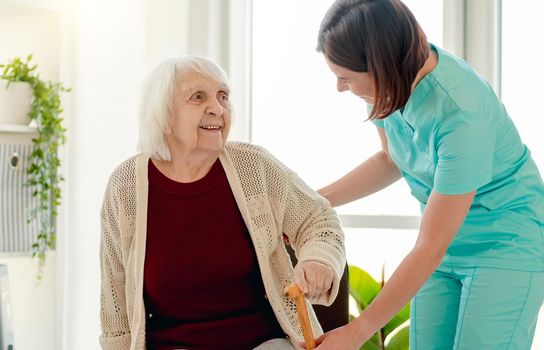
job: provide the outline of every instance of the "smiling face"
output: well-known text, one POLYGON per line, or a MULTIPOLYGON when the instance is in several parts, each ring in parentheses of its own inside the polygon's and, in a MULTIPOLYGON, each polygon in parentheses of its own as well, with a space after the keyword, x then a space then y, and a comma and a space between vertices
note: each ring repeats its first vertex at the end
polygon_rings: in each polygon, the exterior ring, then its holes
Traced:
POLYGON ((170 118, 171 131, 166 133, 167 144, 172 153, 189 155, 198 153, 203 154, 218 155, 225 145, 231 124, 231 106, 229 100, 229 92, 228 87, 212 78, 202 74, 193 72, 188 72, 177 78, 181 81, 174 90, 172 114, 170 118))
POLYGON ((352 71, 348 69, 335 64, 326 57, 326 62, 331 70, 337 78, 337 90, 341 92, 349 90, 355 95, 364 99, 367 103, 372 104, 374 103, 374 83, 369 73, 352 71))

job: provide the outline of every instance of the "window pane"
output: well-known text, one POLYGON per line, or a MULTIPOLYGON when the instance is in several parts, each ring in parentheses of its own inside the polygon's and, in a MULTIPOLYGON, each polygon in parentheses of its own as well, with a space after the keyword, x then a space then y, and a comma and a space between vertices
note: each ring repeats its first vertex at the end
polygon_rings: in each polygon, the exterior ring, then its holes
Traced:
MULTIPOLYGON (((529 0, 502 0, 502 78, 501 84, 502 94, 502 99, 524 142, 530 148, 533 157, 542 174, 544 170, 544 140, 542 136, 542 122, 544 115, 540 106, 543 91, 544 71, 542 67, 542 61, 544 57, 544 46, 537 43, 542 42, 542 33, 544 33, 544 23, 541 18, 544 11, 544 2, 529 0)), ((532 349, 544 349, 544 306, 541 311, 535 334, 532 349)))
POLYGON ((533 157, 542 173, 544 169, 544 140, 542 136, 542 121, 544 117, 540 104, 542 99, 544 72, 542 68, 542 61, 544 57, 544 45, 537 43, 542 41, 542 35, 544 31, 544 23, 541 16, 544 11, 544 2, 529 0, 503 0, 502 7, 502 99, 511 117, 514 121, 525 144, 531 149, 533 157))
MULTIPOLYGON (((252 133, 252 141, 265 147, 312 186, 318 188, 335 180, 376 152, 380 146, 379 139, 374 126, 369 122, 363 122, 367 118, 365 102, 347 92, 342 94, 337 92, 335 78, 326 65, 323 57, 315 51, 318 29, 321 21, 332 0, 297 1, 277 0, 273 1, 253 1, 252 133)), ((419 207, 403 180, 393 186, 371 197, 338 209, 341 214, 376 214, 419 215, 419 207)), ((419 18, 431 41, 442 45, 442 1, 427 2, 411 0, 406 2, 419 18)))
POLYGON ((379 282, 381 279, 381 269, 385 263, 385 276, 387 280, 398 266, 414 245, 419 231, 414 230, 377 229, 362 228, 344 228, 346 248, 346 253, 348 264, 357 266, 366 271, 379 282))
MULTIPOLYGON (((382 278, 381 274, 383 266, 385 279, 387 281, 406 255, 411 249, 415 243, 418 231, 413 230, 374 229, 360 228, 344 228, 347 260, 348 264, 356 266, 369 273, 376 281, 380 282, 382 278)), ((358 315, 357 307, 355 301, 350 299, 350 313, 353 315, 358 315)))
POLYGON ((415 0, 403 0, 403 1, 413 13, 423 30, 427 36, 428 41, 443 48, 443 1, 415 0))

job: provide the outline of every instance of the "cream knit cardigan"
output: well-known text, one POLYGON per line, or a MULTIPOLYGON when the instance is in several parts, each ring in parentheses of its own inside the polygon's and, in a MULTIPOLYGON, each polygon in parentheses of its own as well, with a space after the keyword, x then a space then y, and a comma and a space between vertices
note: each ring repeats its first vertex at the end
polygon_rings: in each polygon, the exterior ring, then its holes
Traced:
MULTIPOLYGON (((301 179, 262 148, 250 144, 229 142, 219 158, 224 170, 242 216, 249 231, 256 253, 267 297, 281 327, 294 344, 303 339, 294 303, 283 296, 283 288, 293 281, 293 270, 282 240, 282 232, 287 235, 297 254, 299 262, 310 260, 319 261, 331 267, 334 273, 334 282, 330 291, 313 299, 313 303, 330 305, 336 297, 345 264, 344 240, 337 216, 326 200, 306 185, 301 179)), ((101 214, 101 329, 100 343, 103 349, 136 350, 145 349, 145 308, 143 298, 143 277, 146 239, 148 189, 148 156, 138 154, 119 165, 110 177, 105 194, 101 214)), ((310 306, 311 319, 316 336, 323 332, 310 306)), ((180 245, 180 255, 184 251, 180 245)))

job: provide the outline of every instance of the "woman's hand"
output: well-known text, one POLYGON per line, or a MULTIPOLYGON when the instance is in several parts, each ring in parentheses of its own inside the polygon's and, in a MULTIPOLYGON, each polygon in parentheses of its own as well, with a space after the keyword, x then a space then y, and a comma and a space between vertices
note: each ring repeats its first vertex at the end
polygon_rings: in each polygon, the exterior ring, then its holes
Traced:
POLYGON ((294 269, 294 278, 295 282, 306 297, 310 299, 312 298, 328 292, 332 285, 334 274, 332 268, 320 262, 308 260, 301 263, 298 263, 294 269))
MULTIPOLYGON (((352 324, 350 324, 337 328, 322 335, 315 340, 317 345, 316 350, 358 350, 367 339, 361 338, 352 324)), ((299 345, 302 349, 306 349, 305 345, 302 341, 299 345)))

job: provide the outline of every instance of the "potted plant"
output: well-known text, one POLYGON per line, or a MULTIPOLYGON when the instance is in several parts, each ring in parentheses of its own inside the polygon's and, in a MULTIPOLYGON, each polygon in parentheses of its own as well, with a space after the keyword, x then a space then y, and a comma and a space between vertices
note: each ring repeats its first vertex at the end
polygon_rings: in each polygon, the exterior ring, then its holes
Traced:
MULTIPOLYGON (((407 304, 378 332, 359 349, 361 350, 409 350, 409 326, 410 304, 407 304)), ((349 266, 349 279, 350 293, 356 302, 359 311, 364 310, 372 302, 384 285, 384 272, 382 268, 382 281, 378 282, 363 270, 355 266, 349 266)), ((350 315, 350 319, 355 317, 350 315)))
POLYGON ((31 188, 33 197, 37 198, 37 206, 31 210, 31 214, 28 221, 39 220, 39 231, 35 241, 32 245, 32 257, 38 257, 38 265, 37 280, 42 278, 47 251, 55 248, 56 234, 56 224, 57 208, 60 203, 61 195, 60 182, 64 180, 59 172, 60 160, 58 156, 58 147, 66 142, 66 130, 62 125, 62 118, 61 93, 71 91, 61 83, 42 80, 37 72, 37 66, 31 63, 32 55, 29 55, 24 61, 17 56, 6 64, 0 64, 1 73, 0 78, 9 84, 20 82, 28 83, 33 91, 28 115, 31 121, 37 126, 37 136, 32 139, 33 145, 33 150, 30 155, 27 169, 28 179, 27 185, 31 188))
POLYGON ((32 94, 32 90, 30 84, 26 82, 19 82, 1 81, 0 79, 0 125, 28 125, 30 122, 29 113, 32 94))

